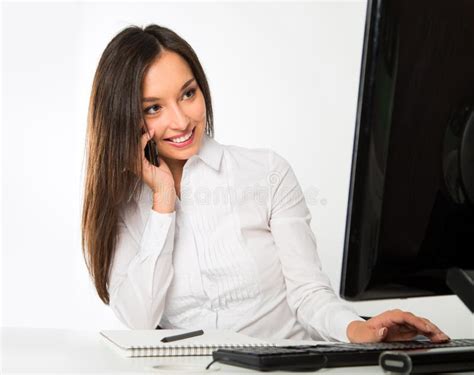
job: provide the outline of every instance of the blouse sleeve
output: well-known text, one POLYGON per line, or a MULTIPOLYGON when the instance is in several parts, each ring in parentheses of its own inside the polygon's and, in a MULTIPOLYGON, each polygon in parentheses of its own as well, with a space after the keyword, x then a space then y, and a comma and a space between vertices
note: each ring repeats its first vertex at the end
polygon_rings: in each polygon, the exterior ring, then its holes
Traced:
POLYGON ((164 310, 166 294, 173 277, 172 255, 173 255, 176 212, 168 213, 160 213, 150 208, 150 212, 140 239, 133 237, 122 218, 118 224, 118 236, 109 279, 110 306, 120 321, 132 329, 155 329, 161 319, 164 310))
POLYGON ((270 151, 271 202, 270 221, 271 231, 278 249, 287 290, 287 299, 290 307, 296 314, 297 318, 314 339, 335 340, 349 342, 346 332, 347 327, 350 322, 356 320, 362 320, 350 306, 338 298, 331 286, 329 278, 323 273, 317 251, 316 240, 310 225, 312 217, 305 200, 302 190, 292 169, 288 162, 275 152, 270 151))

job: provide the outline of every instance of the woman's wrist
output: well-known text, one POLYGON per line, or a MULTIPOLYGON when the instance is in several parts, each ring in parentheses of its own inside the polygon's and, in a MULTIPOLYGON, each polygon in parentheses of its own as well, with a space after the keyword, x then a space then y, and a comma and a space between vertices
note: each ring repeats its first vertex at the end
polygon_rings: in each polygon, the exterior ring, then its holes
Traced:
POLYGON ((359 340, 358 336, 358 332, 365 323, 364 321, 354 320, 348 324, 346 332, 348 338, 350 342, 358 342, 359 340))
POLYGON ((175 211, 176 192, 173 186, 169 188, 163 188, 158 191, 153 191, 153 202, 152 209, 160 213, 170 213, 175 211))

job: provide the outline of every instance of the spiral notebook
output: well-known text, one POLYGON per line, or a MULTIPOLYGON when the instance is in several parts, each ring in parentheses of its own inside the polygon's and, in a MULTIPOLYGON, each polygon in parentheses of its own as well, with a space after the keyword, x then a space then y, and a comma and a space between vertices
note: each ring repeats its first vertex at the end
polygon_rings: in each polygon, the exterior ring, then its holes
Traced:
POLYGON ((203 335, 177 341, 166 343, 161 342, 162 338, 189 332, 189 330, 170 330, 163 329, 159 330, 109 330, 99 332, 112 347, 126 357, 172 356, 212 355, 212 352, 221 348, 239 348, 251 346, 277 346, 273 343, 227 330, 205 330, 203 335))

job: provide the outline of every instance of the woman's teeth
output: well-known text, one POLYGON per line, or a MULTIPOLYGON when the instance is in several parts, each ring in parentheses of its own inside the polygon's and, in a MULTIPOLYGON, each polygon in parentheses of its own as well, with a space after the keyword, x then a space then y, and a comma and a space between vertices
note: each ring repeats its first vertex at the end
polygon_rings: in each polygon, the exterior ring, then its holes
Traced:
POLYGON ((169 139, 170 142, 177 143, 181 143, 187 141, 192 135, 192 131, 186 135, 182 137, 171 139, 169 139))

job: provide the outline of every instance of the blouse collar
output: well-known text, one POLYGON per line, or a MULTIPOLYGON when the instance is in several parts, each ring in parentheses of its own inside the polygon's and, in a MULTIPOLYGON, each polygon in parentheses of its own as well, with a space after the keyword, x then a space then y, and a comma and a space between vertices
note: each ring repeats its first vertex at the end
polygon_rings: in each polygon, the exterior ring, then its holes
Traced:
POLYGON ((223 149, 222 145, 213 138, 208 135, 204 132, 202 139, 200 148, 196 155, 193 155, 193 157, 198 157, 208 165, 217 171, 219 171, 222 157, 223 153, 223 149))

